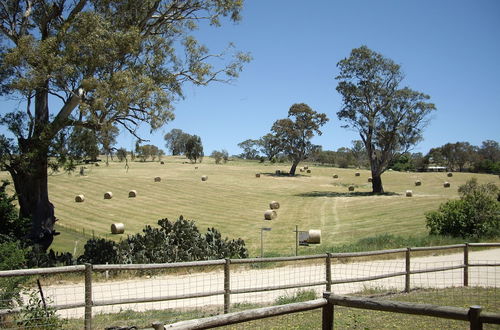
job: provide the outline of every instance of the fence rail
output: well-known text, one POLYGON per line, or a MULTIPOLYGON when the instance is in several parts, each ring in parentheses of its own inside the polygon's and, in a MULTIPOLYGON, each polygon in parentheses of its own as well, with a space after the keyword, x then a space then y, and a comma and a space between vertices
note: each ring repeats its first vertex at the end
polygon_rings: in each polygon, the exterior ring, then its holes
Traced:
MULTIPOLYGON (((470 267, 498 267, 500 263, 493 263, 489 264, 481 263, 474 264, 469 262, 469 249, 476 247, 486 248, 491 247, 500 247, 500 243, 468 243, 452 245, 429 247, 419 247, 349 253, 329 253, 316 255, 289 257, 259 258, 243 259, 230 259, 162 264, 95 265, 88 264, 75 266, 19 270, 0 271, 0 277, 11 277, 71 273, 83 273, 85 280, 85 298, 83 303, 57 304, 51 306, 57 310, 69 309, 77 307, 84 307, 85 328, 90 330, 92 319, 92 307, 107 306, 134 303, 140 303, 175 300, 224 295, 224 313, 229 313, 232 295, 296 288, 302 288, 316 286, 325 286, 325 291, 331 291, 331 286, 339 284, 370 281, 400 276, 405 276, 405 286, 404 291, 409 292, 411 288, 411 275, 444 271, 458 269, 463 269, 463 286, 468 286, 468 275, 470 267), (220 289, 211 291, 172 295, 164 295, 155 297, 137 298, 105 299, 95 300, 92 293, 93 273, 109 271, 134 271, 170 269, 196 267, 206 267, 208 266, 223 266, 224 285, 220 289), (252 264, 276 262, 289 262, 315 259, 324 261, 324 280, 288 284, 238 288, 231 289, 231 265, 252 264), (397 253, 405 253, 405 271, 353 278, 335 279, 332 273, 332 261, 347 258, 394 254, 397 253), (449 249, 463 249, 464 260, 462 264, 428 269, 411 270, 411 252, 434 251, 449 249)), ((19 312, 19 308, 0 310, 0 315, 19 312)))

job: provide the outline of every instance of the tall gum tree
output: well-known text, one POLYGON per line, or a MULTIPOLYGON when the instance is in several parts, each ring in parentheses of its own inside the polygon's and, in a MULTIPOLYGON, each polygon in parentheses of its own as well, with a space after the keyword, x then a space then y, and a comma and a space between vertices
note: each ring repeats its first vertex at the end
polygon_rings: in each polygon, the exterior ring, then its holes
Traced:
POLYGON ((406 152, 422 139, 422 132, 428 121, 428 115, 436 109, 434 104, 426 102, 431 97, 420 92, 414 91, 407 87, 399 88, 404 77, 399 65, 366 47, 366 45, 352 50, 350 56, 338 62, 339 74, 336 78, 338 82, 336 89, 343 97, 343 105, 341 110, 337 112, 338 118, 346 123, 344 127, 353 129, 358 132, 365 146, 371 168, 373 193, 384 193, 381 176, 384 172, 395 155, 406 152))
POLYGON ((218 27, 223 19, 239 21, 243 0, 173 0, 169 1, 151 0, 53 0, 5 0, 0 3, 0 91, 4 97, 16 98, 22 106, 9 113, 1 115, 0 123, 6 126, 11 135, 0 135, 0 160, 12 177, 18 198, 21 216, 32 219, 31 239, 43 249, 51 245, 54 233, 54 206, 50 203, 47 189, 49 160, 47 156, 54 139, 60 131, 68 127, 82 127, 99 130, 116 125, 135 135, 139 124, 146 121, 153 131, 173 119, 173 104, 183 97, 182 88, 184 84, 205 85, 214 81, 227 81, 237 77, 249 55, 235 51, 231 45, 221 53, 211 53, 191 35, 203 21, 218 27), (60 101, 60 108, 49 107, 49 96, 60 101))
POLYGON ((287 155, 291 159, 292 163, 289 175, 294 177, 297 166, 300 162, 310 156, 312 152, 319 147, 311 143, 311 140, 315 133, 321 136, 322 132, 320 128, 329 120, 325 114, 316 112, 306 104, 302 103, 298 104, 293 104, 288 111, 288 118, 276 120, 271 129, 278 143, 279 149, 287 155))

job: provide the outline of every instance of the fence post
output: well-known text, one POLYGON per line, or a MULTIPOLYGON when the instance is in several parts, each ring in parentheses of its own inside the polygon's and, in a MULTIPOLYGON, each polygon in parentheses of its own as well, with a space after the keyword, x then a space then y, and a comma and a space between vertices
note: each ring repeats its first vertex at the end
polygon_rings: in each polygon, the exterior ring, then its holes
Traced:
POLYGON ((405 278, 405 291, 406 293, 410 292, 410 274, 411 270, 410 257, 411 248, 409 246, 406 251, 405 260, 405 273, 406 271, 405 278))
POLYGON ((230 259, 226 257, 224 267, 224 314, 225 314, 229 313, 230 305, 230 259))
POLYGON ((325 268, 326 280, 326 290, 327 292, 331 292, 331 283, 332 279, 331 272, 331 254, 329 253, 327 253, 325 261, 325 265, 326 269, 325 268))
POLYGON ((467 287, 468 285, 468 278, 469 272, 468 274, 469 266, 469 243, 465 243, 464 250, 464 264, 463 283, 464 287, 467 287))
POLYGON ((87 263, 85 266, 85 301, 84 322, 84 326, 85 330, 92 330, 92 303, 93 305, 92 298, 92 265, 87 263))
POLYGON ((481 306, 475 305, 474 306, 470 306, 469 311, 469 315, 470 329, 473 330, 483 330, 483 326, 481 321, 480 320, 481 306))
POLYGON ((329 298, 331 293, 329 292, 324 292, 323 294, 323 298, 327 299, 327 303, 322 309, 322 329, 325 330, 332 330, 334 327, 334 305, 330 300, 329 298))

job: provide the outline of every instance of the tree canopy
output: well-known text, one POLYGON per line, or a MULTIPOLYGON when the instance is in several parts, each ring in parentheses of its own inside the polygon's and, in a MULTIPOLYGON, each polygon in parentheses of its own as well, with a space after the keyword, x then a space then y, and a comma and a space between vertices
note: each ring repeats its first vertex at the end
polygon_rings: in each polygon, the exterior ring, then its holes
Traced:
POLYGON ((187 0, 183 1, 131 0, 79 0, 75 1, 61 0, 20 1, 5 0, 0 7, 0 93, 20 101, 21 107, 1 116, 0 124, 6 125, 14 137, 0 136, 0 160, 12 176, 18 197, 21 216, 32 218, 32 240, 46 249, 51 243, 55 219, 53 205, 49 202, 47 183, 48 151, 58 133, 66 127, 83 127, 95 130, 101 130, 116 125, 135 135, 139 123, 146 122, 154 130, 173 119, 174 103, 183 97, 183 86, 186 82, 202 86, 214 81, 228 81, 236 77, 249 56, 230 47, 222 52, 212 53, 191 34, 203 20, 217 27, 224 17, 237 22, 240 18, 242 0, 187 0), (60 102, 49 102, 49 95, 60 102), (230 57, 229 61, 215 62, 230 57))
POLYGON ((325 114, 316 112, 306 104, 302 103, 298 104, 293 104, 288 111, 288 118, 276 120, 271 129, 275 136, 281 149, 292 161, 292 165, 289 174, 293 176, 297 166, 300 162, 308 157, 318 146, 312 144, 311 140, 315 133, 321 136, 322 132, 320 128, 329 120, 325 114))
POLYGON ((337 91, 342 95, 343 103, 342 107, 337 113, 338 118, 346 123, 344 127, 353 129, 358 132, 365 146, 370 164, 372 175, 372 189, 374 193, 384 193, 381 176, 394 156, 408 150, 422 139, 423 129, 426 125, 428 116, 435 108, 434 104, 426 102, 431 97, 406 87, 400 87, 404 77, 398 64, 365 46, 351 50, 350 56, 336 63, 339 69, 337 91))

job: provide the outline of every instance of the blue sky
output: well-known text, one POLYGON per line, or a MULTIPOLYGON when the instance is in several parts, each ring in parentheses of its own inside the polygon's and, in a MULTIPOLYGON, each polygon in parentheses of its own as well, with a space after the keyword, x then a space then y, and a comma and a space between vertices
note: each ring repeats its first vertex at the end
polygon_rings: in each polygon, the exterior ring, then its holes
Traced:
MULTIPOLYGON (((322 145, 324 150, 335 150, 341 146, 351 146, 351 141, 358 138, 357 133, 342 128, 336 114, 341 107, 341 99, 336 90, 336 62, 348 56, 353 48, 365 45, 400 64, 406 76, 404 85, 430 95, 437 109, 424 133, 424 139, 413 151, 426 153, 429 149, 449 142, 466 141, 478 146, 486 139, 500 140, 500 0, 439 0, 400 1, 396 0, 321 0, 309 1, 287 0, 247 0, 242 14, 243 18, 239 24, 225 23, 221 28, 204 28, 196 34, 213 52, 223 49, 228 42, 234 42, 238 49, 251 52, 253 59, 233 84, 214 84, 207 87, 185 86, 185 99, 176 104, 176 119, 150 135, 146 128, 142 135, 156 145, 164 148, 163 136, 174 127, 201 136, 206 155, 215 149, 227 149, 231 155, 240 153, 237 143, 250 138, 256 139, 269 132, 274 121, 285 117, 290 106, 295 103, 306 103, 316 111, 326 113, 331 121, 323 127, 323 136, 314 138, 313 143, 322 145)), ((136 140, 129 135, 121 134, 117 145, 132 149, 136 140)))

